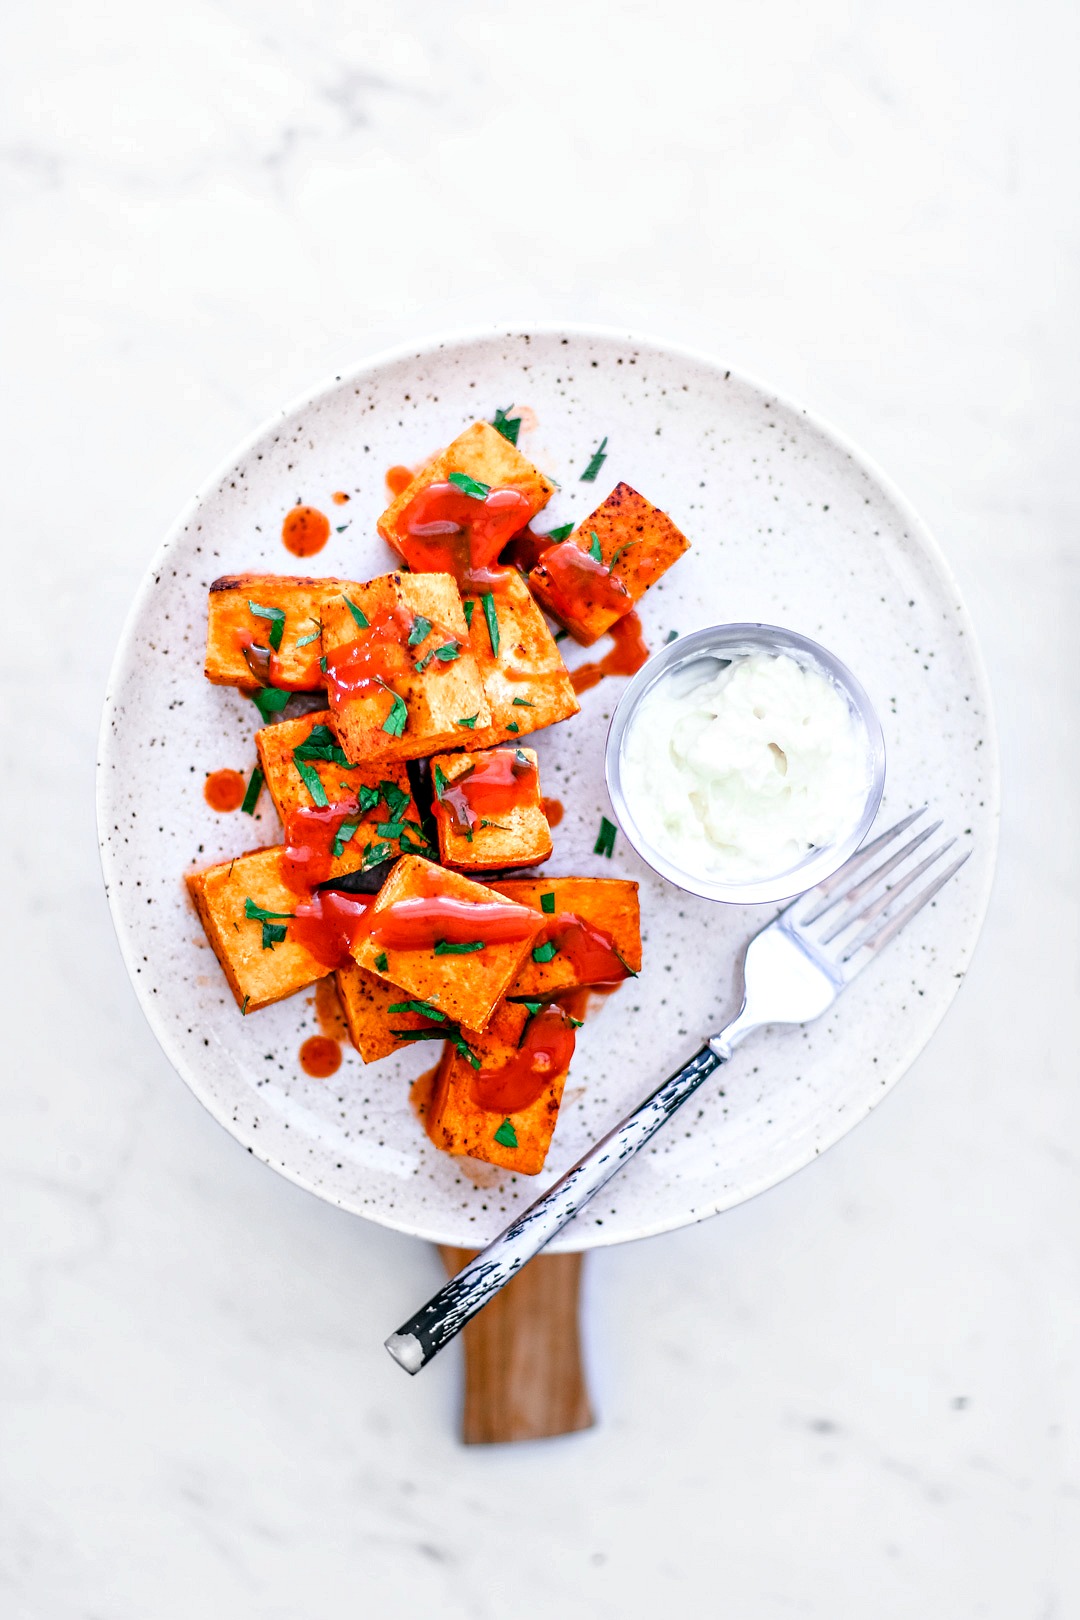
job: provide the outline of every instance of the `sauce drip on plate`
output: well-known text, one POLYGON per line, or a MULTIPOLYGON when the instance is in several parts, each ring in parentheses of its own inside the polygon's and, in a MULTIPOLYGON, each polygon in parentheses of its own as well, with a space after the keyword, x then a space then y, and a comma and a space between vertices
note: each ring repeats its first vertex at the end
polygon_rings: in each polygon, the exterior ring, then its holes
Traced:
POLYGON ((561 823, 564 817, 564 807, 559 799, 544 797, 541 802, 543 811, 550 827, 556 827, 561 823))
POLYGON ((411 468, 401 465, 394 465, 389 468, 385 475, 386 486, 394 499, 405 491, 415 476, 411 468))
POLYGON ((341 1045, 337 1040, 321 1035, 314 1035, 305 1040, 300 1049, 299 1059, 301 1068, 308 1076, 318 1079, 325 1079, 335 1073, 340 1066, 342 1059, 341 1045))
POLYGON ((583 664, 571 672, 571 681, 574 691, 579 694, 596 686, 607 675, 632 675, 642 668, 649 656, 649 650, 645 642, 640 619, 636 611, 632 610, 615 622, 609 633, 614 644, 611 650, 599 660, 583 664))
POLYGON ((247 784, 244 777, 237 771, 230 769, 221 769, 209 774, 204 785, 204 797, 211 808, 221 814, 239 809, 245 798, 247 784))
POLYGON ((289 511, 283 522, 282 539, 286 550, 296 557, 309 557, 321 551, 329 538, 331 526, 327 516, 317 509, 306 505, 297 505, 289 511))

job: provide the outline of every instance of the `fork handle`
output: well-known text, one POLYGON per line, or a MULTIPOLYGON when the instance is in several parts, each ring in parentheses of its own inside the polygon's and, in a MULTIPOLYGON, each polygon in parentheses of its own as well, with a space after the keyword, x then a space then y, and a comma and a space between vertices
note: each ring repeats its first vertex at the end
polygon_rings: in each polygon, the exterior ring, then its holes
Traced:
POLYGON ((422 1307, 416 1314, 385 1341, 389 1353, 408 1373, 415 1374, 432 1359, 591 1199, 637 1153, 726 1058, 729 1052, 707 1044, 685 1065, 620 1122, 422 1307))

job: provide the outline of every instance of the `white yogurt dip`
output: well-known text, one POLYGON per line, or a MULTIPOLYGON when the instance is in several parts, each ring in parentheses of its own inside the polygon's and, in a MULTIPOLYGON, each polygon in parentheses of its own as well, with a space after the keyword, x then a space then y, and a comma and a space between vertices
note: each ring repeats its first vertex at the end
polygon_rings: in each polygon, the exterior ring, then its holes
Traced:
POLYGON ((752 882, 786 873, 811 850, 832 844, 849 832, 863 811, 872 769, 866 739, 843 692, 825 674, 785 654, 754 652, 735 656, 729 664, 705 657, 659 680, 642 701, 632 719, 623 746, 622 787, 640 831, 656 850, 685 872, 723 882, 752 882))

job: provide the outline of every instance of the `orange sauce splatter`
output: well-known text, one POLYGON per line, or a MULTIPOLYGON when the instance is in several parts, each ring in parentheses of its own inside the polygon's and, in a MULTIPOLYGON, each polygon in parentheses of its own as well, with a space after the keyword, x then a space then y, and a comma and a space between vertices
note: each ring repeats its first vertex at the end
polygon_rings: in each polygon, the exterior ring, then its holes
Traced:
POLYGON ((317 1035, 308 1038, 303 1044, 299 1053, 301 1067, 306 1074, 313 1078, 324 1079, 335 1073, 342 1061, 340 1042, 321 1035, 317 1035))
POLYGON ((614 623, 610 631, 613 647, 604 657, 597 661, 583 664, 570 674, 574 691, 579 694, 597 685, 606 675, 632 675, 642 667, 650 656, 638 614, 632 610, 614 623))
POLYGON ((394 499, 403 492, 413 480, 414 474, 410 468, 402 465, 394 465, 387 470, 385 477, 387 486, 391 495, 394 499))
POLYGON ((332 975, 317 981, 314 1000, 316 1020, 321 1034, 326 1037, 338 1041, 343 1041, 348 1038, 346 1019, 335 981, 332 975))
POLYGON ((441 1065, 438 1063, 424 1072, 411 1084, 409 1096, 411 1105, 420 1118, 424 1118, 431 1101, 437 1076, 441 1065))
POLYGON ((230 769, 222 769, 208 774, 204 787, 204 797, 211 808, 220 813, 230 812, 239 809, 243 802, 247 785, 244 777, 237 771, 230 769))
POLYGON ((283 521, 282 538, 286 550, 298 557, 306 557, 316 554, 326 545, 331 527, 327 516, 317 509, 306 505, 298 505, 290 510, 283 521))
POLYGON ((332 495, 332 501, 337 505, 343 505, 349 502, 350 496, 345 491, 335 491, 332 495))
POLYGON ((558 826, 562 822, 564 815, 564 807, 559 799, 543 797, 541 802, 543 811, 550 827, 558 826))

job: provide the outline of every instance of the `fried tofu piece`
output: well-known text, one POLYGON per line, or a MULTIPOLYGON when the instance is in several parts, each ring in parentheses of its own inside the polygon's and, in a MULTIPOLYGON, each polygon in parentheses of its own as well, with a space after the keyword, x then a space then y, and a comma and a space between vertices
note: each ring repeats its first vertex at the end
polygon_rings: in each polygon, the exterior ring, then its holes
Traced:
POLYGON ((386 764, 375 768, 350 765, 331 728, 330 711, 319 711, 291 721, 280 722, 257 731, 255 741, 266 784, 284 829, 287 846, 308 852, 312 883, 349 873, 408 852, 433 854, 423 831, 404 765, 386 764))
POLYGON ((552 851, 551 831, 541 801, 538 761, 535 751, 527 748, 504 748, 433 757, 431 762, 435 795, 433 803, 442 863, 460 870, 479 871, 535 865, 547 859, 552 851))
POLYGON ((575 877, 519 878, 491 882, 491 889, 518 903, 540 909, 548 920, 540 943, 530 952, 508 992, 512 995, 547 996, 608 980, 612 965, 604 942, 633 974, 640 971, 642 960, 638 884, 628 880, 575 877), (542 957, 548 955, 543 944, 554 942, 559 948, 559 932, 568 916, 576 917, 601 937, 572 938, 565 933, 561 947, 547 960, 536 960, 537 948, 542 957))
MULTIPOLYGON (((534 467, 512 444, 486 422, 477 422, 456 438, 443 452, 430 461, 392 502, 377 522, 378 532, 417 573, 432 570, 442 558, 448 571, 454 571, 453 562, 482 567, 494 562, 501 548, 543 508, 553 492, 554 484, 534 467), (462 475, 493 492, 513 489, 524 499, 506 511, 504 520, 479 497, 473 503, 491 531, 480 554, 470 535, 461 554, 448 537, 441 534, 433 539, 410 534, 408 509, 423 491, 433 485, 445 485, 451 474, 462 475)), ((455 503, 467 517, 471 512, 469 496, 455 503)))
POLYGON ((546 1008, 537 1016, 557 1026, 554 1040, 550 1033, 540 1042, 548 1051, 530 1051, 530 1031, 539 1027, 526 1006, 505 1002, 496 1012, 486 1033, 470 1038, 471 1060, 453 1043, 445 1047, 424 1118, 425 1128, 434 1144, 448 1153, 476 1158, 522 1174, 536 1175, 543 1167, 557 1120, 573 1045, 573 1030, 569 1020, 557 1008, 546 1008))
POLYGON ((445 1037, 446 1022, 437 1016, 440 1010, 432 1003, 420 1002, 396 985, 350 961, 337 970, 335 979, 350 1039, 365 1063, 372 1063, 414 1044, 445 1037), (424 1006, 430 1007, 426 1014, 416 1009, 424 1006))
POLYGON ((411 760, 472 741, 473 730, 490 725, 490 712, 470 643, 460 597, 454 580, 449 575, 394 573, 354 586, 323 601, 323 645, 328 664, 326 680, 333 726, 350 761, 363 764, 411 760), (368 622, 361 626, 352 608, 368 622))
POLYGON ((284 849, 275 847, 257 850, 186 876, 188 890, 239 1007, 245 1012, 253 1012, 310 986, 327 973, 327 965, 290 936, 287 919, 296 911, 298 897, 283 880, 284 849), (259 909, 273 915, 265 921, 247 917, 246 902, 250 899, 259 909))
POLYGON ((322 602, 327 595, 349 588, 347 582, 291 576, 249 574, 217 578, 209 589, 205 673, 211 683, 234 686, 248 692, 269 685, 300 691, 317 690, 326 683, 318 662, 322 652, 319 631, 322 602), (252 605, 268 610, 268 616, 252 612, 252 605))
POLYGON ((408 996, 438 1006, 449 1018, 472 1030, 482 1030, 520 968, 542 926, 542 917, 526 905, 508 904, 506 898, 464 876, 416 856, 405 856, 398 862, 381 889, 369 915, 369 930, 350 951, 358 965, 402 988, 408 996))
POLYGON ((579 642, 590 645, 631 609, 647 590, 689 547, 689 542, 668 516, 625 483, 620 483, 600 506, 563 542, 543 553, 529 575, 529 587, 543 607, 564 625, 579 642))
POLYGON ((465 596, 465 611, 469 621, 470 646, 478 666, 491 713, 491 726, 477 729, 469 745, 484 749, 525 735, 577 714, 580 706, 570 678, 549 627, 522 577, 514 569, 505 569, 489 596, 465 596), (494 637, 489 623, 494 618, 494 637))

